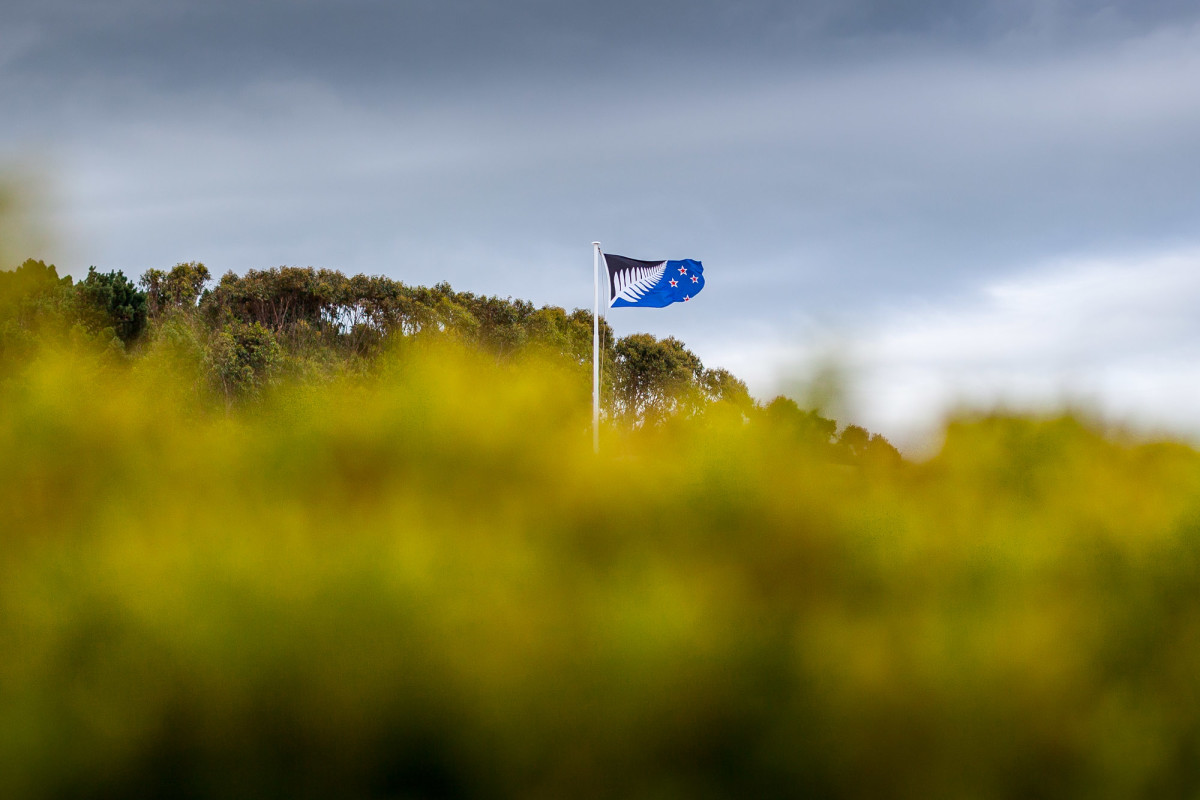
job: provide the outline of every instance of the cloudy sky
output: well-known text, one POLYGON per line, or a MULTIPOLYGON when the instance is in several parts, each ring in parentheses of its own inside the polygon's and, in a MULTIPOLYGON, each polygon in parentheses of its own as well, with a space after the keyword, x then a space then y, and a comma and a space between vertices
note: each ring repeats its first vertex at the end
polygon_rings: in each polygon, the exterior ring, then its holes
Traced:
POLYGON ((216 273, 289 264, 336 268, 570 307, 591 305, 591 240, 634 258, 699 258, 705 262, 707 289, 697 302, 658 311, 625 309, 609 314, 618 334, 643 330, 683 338, 711 366, 728 366, 766 398, 830 359, 839 364, 849 387, 841 413, 903 442, 914 440, 949 407, 1069 403, 1144 425, 1200 435, 1200 4, 1188 0, 722 0, 255 0, 4 0, 0 19, 0 159, 45 175, 57 237, 43 255, 77 276, 90 264, 131 273, 201 259, 216 273))

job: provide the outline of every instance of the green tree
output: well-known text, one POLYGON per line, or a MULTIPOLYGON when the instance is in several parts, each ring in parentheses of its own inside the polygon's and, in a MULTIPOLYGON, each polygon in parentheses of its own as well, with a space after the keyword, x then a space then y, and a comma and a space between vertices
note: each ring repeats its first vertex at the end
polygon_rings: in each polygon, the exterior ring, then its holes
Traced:
POLYGON ((864 427, 852 424, 846 426, 839 436, 838 443, 852 456, 859 457, 865 452, 870 440, 870 433, 864 427))
POLYGON ((110 328, 121 342, 127 345, 137 338, 146 325, 148 310, 146 293, 141 291, 119 270, 101 274, 92 265, 86 278, 76 286, 82 304, 81 317, 86 327, 95 332, 110 328))
POLYGON ((902 457, 898 450, 881 434, 872 434, 864 427, 857 425, 849 425, 842 432, 837 442, 843 451, 843 456, 850 460, 877 466, 887 466, 901 463, 902 457))
POLYGON ((0 355, 6 356, 27 353, 45 329, 65 330, 76 317, 76 299, 71 276, 59 277, 55 266, 46 264, 40 260, 28 259, 15 270, 0 271, 0 355))
POLYGON ((699 383, 706 400, 711 403, 719 403, 728 405, 747 415, 754 409, 756 404, 745 383, 726 369, 721 368, 715 369, 704 369, 699 378, 699 383))
POLYGON ((615 348, 615 385, 617 410, 627 421, 653 425, 682 407, 694 407, 701 398, 698 381, 703 371, 702 361, 678 340, 672 337, 659 340, 650 334, 642 333, 624 337, 617 341, 615 348))
POLYGON ((227 324, 213 336, 209 346, 208 364, 214 383, 226 399, 227 404, 238 398, 256 396, 271 379, 280 365, 282 352, 279 344, 270 331, 257 322, 247 324, 235 321, 227 324))
POLYGON ((898 449, 880 434, 872 434, 863 452, 863 459, 871 464, 889 466, 895 466, 902 462, 902 456, 898 449))
POLYGON ((794 441, 804 446, 820 450, 828 450, 832 448, 838 422, 823 416, 815 410, 802 410, 793 399, 783 396, 777 396, 764 408, 764 417, 767 423, 794 441))
POLYGON ((345 276, 335 271, 293 267, 279 267, 266 270, 249 270, 243 277, 231 272, 226 273, 211 292, 206 294, 203 304, 218 322, 230 317, 246 323, 256 323, 277 334, 284 334, 298 322, 303 321, 313 328, 338 324, 344 293, 341 283, 345 281, 345 276))
POLYGON ((46 264, 40 260, 28 259, 14 270, 0 270, 0 298, 7 298, 39 292, 48 287, 71 286, 73 281, 69 276, 59 277, 55 266, 46 264))
POLYGON ((211 276, 206 266, 199 262, 185 262, 178 264, 169 271, 154 269, 148 270, 141 278, 139 283, 147 294, 149 313, 152 317, 157 316, 171 308, 194 308, 198 303, 201 293, 211 276))

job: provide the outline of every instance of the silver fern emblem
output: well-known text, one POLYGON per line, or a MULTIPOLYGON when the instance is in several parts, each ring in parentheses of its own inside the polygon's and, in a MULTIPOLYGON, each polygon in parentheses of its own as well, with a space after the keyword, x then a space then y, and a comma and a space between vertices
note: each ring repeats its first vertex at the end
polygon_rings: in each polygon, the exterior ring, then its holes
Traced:
POLYGON ((660 281, 665 272, 667 262, 664 261, 656 265, 647 267, 637 267, 621 270, 614 273, 613 278, 614 295, 610 301, 610 308, 619 298, 631 303, 636 303, 660 281))

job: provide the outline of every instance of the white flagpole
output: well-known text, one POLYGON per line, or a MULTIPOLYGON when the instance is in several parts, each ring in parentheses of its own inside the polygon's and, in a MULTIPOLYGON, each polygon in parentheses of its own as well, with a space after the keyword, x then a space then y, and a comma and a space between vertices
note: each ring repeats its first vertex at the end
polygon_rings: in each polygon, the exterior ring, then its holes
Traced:
POLYGON ((594 293, 593 326, 593 448, 595 453, 599 453, 599 331, 598 322, 599 300, 599 264, 601 252, 600 247, 600 242, 593 242, 594 256, 594 293))

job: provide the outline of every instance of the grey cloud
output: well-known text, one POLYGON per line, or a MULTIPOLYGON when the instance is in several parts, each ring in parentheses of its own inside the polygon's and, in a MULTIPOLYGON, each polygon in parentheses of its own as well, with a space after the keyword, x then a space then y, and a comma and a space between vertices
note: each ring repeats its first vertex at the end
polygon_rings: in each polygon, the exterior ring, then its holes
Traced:
POLYGON ((34 25, 45 34, 43 44, 20 60, 26 74, 134 76, 169 89, 239 82, 256 75, 303 75, 348 86, 379 86, 402 81, 418 92, 422 86, 444 87, 446 80, 485 79, 498 73, 510 76, 605 73, 632 60, 654 69, 669 69, 672 63, 816 63, 839 55, 857 58, 879 51, 880 42, 921 47, 1013 40, 1031 47, 1120 38, 1167 25, 1193 24, 1200 14, 1193 4, 1168 0, 997 0, 982 3, 957 0, 750 0, 733 4, 725 0, 572 2, 561 0, 452 0, 263 2, 128 0, 107 3, 88 0, 10 0, 3 14, 9 25, 34 25))

